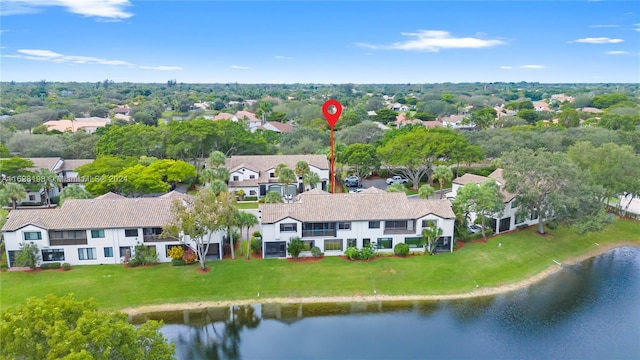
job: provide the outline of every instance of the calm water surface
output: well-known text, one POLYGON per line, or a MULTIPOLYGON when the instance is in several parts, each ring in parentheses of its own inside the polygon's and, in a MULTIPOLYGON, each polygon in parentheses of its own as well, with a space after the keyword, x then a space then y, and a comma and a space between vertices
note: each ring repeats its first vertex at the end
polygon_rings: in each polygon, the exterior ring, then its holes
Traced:
POLYGON ((144 318, 165 319, 163 334, 176 344, 178 359, 226 359, 231 358, 256 359, 640 359, 640 248, 625 247, 569 267, 541 282, 521 290, 503 295, 465 300, 428 302, 391 302, 285 305, 268 304, 167 313, 149 314, 144 318))

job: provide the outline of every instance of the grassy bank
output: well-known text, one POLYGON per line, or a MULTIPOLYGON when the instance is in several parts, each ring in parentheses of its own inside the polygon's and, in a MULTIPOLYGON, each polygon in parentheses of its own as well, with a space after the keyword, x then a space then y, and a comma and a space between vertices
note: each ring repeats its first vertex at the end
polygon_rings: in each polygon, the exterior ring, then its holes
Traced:
POLYGON ((78 266, 67 272, 52 270, 29 272, 5 272, 0 274, 0 305, 2 309, 22 302, 29 297, 54 293, 60 295, 72 292, 80 299, 94 297, 103 308, 122 308, 153 304, 254 299, 260 292, 260 299, 280 297, 345 296, 361 296, 375 293, 385 295, 429 295, 465 293, 481 288, 509 284, 537 274, 553 265, 553 260, 561 261, 595 251, 601 246, 624 242, 640 245, 640 222, 628 220, 617 220, 603 232, 579 235, 568 228, 560 228, 544 236, 537 235, 532 228, 492 238, 488 243, 467 244, 458 252, 433 256, 415 256, 407 258, 379 258, 370 262, 352 262, 336 257, 327 257, 317 262, 292 262, 287 260, 271 259, 247 261, 243 259, 211 262, 212 271, 206 274, 198 274, 196 266, 174 267, 168 264, 139 268, 126 268, 120 265, 78 266))

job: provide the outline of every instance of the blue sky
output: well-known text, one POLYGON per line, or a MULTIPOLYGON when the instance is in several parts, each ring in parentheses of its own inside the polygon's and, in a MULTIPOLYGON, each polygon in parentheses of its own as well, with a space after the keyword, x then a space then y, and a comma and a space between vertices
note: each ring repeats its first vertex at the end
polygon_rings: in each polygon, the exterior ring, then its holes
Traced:
POLYGON ((636 1, 418 1, 402 2, 368 1, 159 1, 91 0, 3 0, 0 4, 0 81, 63 81, 94 82, 103 80, 164 83, 171 78, 186 83, 361 83, 530 82, 554 83, 617 82, 640 83, 640 3, 636 1))

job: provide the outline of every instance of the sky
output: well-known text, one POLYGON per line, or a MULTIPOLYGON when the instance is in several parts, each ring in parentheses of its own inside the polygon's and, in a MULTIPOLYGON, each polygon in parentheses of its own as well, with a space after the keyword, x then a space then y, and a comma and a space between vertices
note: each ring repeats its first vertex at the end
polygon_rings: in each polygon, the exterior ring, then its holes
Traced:
POLYGON ((94 82, 108 79, 117 82, 165 83, 173 78, 180 83, 430 83, 499 82, 584 83, 640 83, 640 2, 636 1, 368 1, 184 1, 74 0, 1 0, 0 5, 0 81, 57 81, 94 82))

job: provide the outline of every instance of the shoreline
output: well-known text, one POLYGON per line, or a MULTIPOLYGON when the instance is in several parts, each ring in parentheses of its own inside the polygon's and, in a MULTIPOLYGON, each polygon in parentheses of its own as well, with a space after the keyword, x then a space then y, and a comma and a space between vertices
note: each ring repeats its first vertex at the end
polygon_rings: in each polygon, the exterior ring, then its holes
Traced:
POLYGON ((561 265, 553 264, 546 269, 530 277, 511 283, 498 286, 482 288, 465 293, 433 295, 386 295, 354 296, 314 297, 300 297, 256 298, 236 300, 202 301, 167 304, 145 305, 137 307, 120 309, 120 311, 130 316, 138 316, 150 313, 168 311, 178 311, 202 309, 216 307, 238 306, 262 303, 292 304, 309 303, 334 303, 357 302, 392 301, 410 301, 423 300, 428 301, 464 299, 498 295, 521 289, 536 283, 561 270, 563 265, 573 265, 621 247, 640 247, 637 242, 620 242, 620 243, 600 245, 596 248, 582 255, 569 258, 564 260, 561 265))

